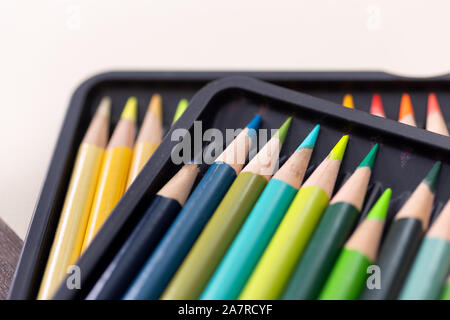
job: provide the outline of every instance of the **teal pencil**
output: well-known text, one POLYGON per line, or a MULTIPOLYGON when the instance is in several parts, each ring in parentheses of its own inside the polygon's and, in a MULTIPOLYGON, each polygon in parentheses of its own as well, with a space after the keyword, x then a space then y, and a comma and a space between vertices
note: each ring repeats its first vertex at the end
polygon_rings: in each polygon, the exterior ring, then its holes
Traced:
POLYGON ((228 300, 237 299, 241 291, 262 254, 299 188, 303 179, 321 126, 317 125, 269 182, 241 229, 207 286, 199 298, 203 300, 228 300))
POLYGON ((450 200, 449 200, 437 219, 431 227, 422 243, 413 265, 409 273, 405 284, 401 292, 400 300, 435 300, 440 298, 445 282, 445 280, 450 270, 450 200))

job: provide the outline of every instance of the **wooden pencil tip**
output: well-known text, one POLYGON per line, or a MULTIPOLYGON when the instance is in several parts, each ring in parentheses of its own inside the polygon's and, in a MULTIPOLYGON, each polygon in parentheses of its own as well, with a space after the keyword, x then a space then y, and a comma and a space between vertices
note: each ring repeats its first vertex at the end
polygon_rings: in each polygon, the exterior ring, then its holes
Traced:
POLYGON ((387 188, 374 205, 369 212, 367 218, 368 219, 385 220, 387 215, 390 200, 392 192, 391 188, 387 188))
POLYGON ((297 150, 304 149, 313 149, 317 140, 320 129, 320 125, 316 125, 313 129, 308 135, 302 142, 298 147, 297 150))
POLYGON ((148 108, 149 112, 153 113, 157 118, 162 119, 162 99, 161 95, 157 94, 154 94, 150 100, 148 108))
POLYGON ((172 124, 176 122, 186 110, 187 109, 189 105, 189 101, 188 100, 183 98, 179 102, 176 109, 172 123, 172 124))
POLYGON ((441 161, 437 161, 422 182, 428 185, 432 193, 435 193, 436 189, 441 166, 441 161))
POLYGON ((378 144, 374 144, 376 145, 374 146, 363 160, 358 167, 359 168, 364 167, 368 167, 372 170, 373 166, 377 153, 379 146, 378 144))
POLYGON ((342 161, 346 148, 348 141, 349 137, 348 135, 344 135, 334 147, 331 151, 328 157, 330 159, 335 160, 342 161))
POLYGON ((370 113, 376 115, 384 117, 386 117, 385 114, 384 108, 382 102, 381 96, 379 94, 375 93, 372 98, 370 113))
POLYGON ((349 108, 354 109, 354 107, 353 96, 350 94, 346 94, 343 99, 342 105, 345 107, 349 108))
POLYGON ((428 97, 428 103, 427 114, 438 113, 442 114, 441 113, 441 109, 440 107, 436 96, 435 93, 430 93, 428 97))
POLYGON ((106 96, 104 97, 103 97, 97 109, 96 114, 96 115, 100 115, 107 118, 108 120, 110 117, 111 111, 111 107, 112 101, 111 103, 111 98, 107 96, 106 96))
POLYGON ((274 136, 274 138, 277 137, 280 141, 282 145, 285 139, 291 123, 292 121, 292 117, 289 117, 278 130, 274 136))
POLYGON ((137 114, 137 106, 138 102, 136 97, 129 97, 127 101, 121 115, 121 119, 127 119, 131 121, 136 122, 137 114))
POLYGON ((414 116, 414 112, 411 100, 409 94, 404 93, 402 96, 401 101, 398 120, 402 120, 405 117, 409 115, 410 115, 414 116))

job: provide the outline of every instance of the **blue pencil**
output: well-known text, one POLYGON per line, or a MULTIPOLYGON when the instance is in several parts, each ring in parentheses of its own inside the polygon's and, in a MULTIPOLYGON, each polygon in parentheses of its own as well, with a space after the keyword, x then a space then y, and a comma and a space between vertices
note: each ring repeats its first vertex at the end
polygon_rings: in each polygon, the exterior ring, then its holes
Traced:
POLYGON ((207 286, 199 298, 203 300, 232 300, 237 299, 245 284, 289 206, 296 194, 302 182, 306 170, 321 126, 317 125, 269 182, 254 207, 207 286))
POLYGON ((137 273, 170 226, 186 201, 190 191, 198 174, 198 168, 196 164, 187 164, 181 168, 177 174, 156 194, 147 210, 145 212, 139 222, 112 261, 108 266, 85 299, 89 300, 99 300, 120 299, 137 273))
POLYGON ((161 241, 147 261, 124 295, 122 299, 158 299, 180 265, 193 244, 243 166, 245 158, 250 148, 251 142, 255 136, 261 120, 261 116, 256 116, 216 160, 210 167, 161 241), (237 153, 244 149, 241 158, 237 153))

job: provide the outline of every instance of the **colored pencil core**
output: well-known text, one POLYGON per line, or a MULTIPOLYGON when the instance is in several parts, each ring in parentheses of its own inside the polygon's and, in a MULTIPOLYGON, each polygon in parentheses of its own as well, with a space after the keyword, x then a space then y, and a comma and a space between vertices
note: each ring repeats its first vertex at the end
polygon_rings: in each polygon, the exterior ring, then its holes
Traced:
POLYGON ((138 102, 136 97, 130 97, 127 101, 123 111, 122 110, 121 119, 128 119, 131 121, 135 122, 137 117, 137 108, 138 102))
POLYGON ((423 181, 424 183, 428 185, 432 193, 435 193, 440 170, 441 166, 441 162, 439 161, 435 163, 433 167, 429 172, 423 181))
POLYGON ((375 145, 363 160, 358 167, 359 168, 364 167, 368 167, 372 170, 373 166, 377 153, 379 146, 380 145, 376 144, 375 145))
POLYGON ((341 161, 343 158, 345 152, 349 137, 348 135, 344 135, 335 146, 331 151, 328 157, 328 158, 332 160, 336 160, 341 161))
POLYGON ((392 192, 393 191, 389 188, 384 191, 384 192, 369 212, 367 219, 385 220, 387 215, 390 200, 392 192))
POLYGON ((320 125, 316 125, 314 128, 298 147, 297 150, 304 149, 313 149, 314 146, 317 140, 318 135, 320 130, 320 125))

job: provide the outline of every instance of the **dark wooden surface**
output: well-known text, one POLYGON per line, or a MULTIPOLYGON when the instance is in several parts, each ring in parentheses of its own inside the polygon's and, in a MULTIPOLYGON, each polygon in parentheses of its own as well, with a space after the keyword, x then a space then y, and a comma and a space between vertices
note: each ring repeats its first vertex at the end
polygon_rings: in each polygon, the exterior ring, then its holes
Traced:
POLYGON ((14 271, 18 261, 23 242, 4 222, 4 221, 0 219, 0 300, 3 300, 7 298, 10 285, 13 277, 14 271))

